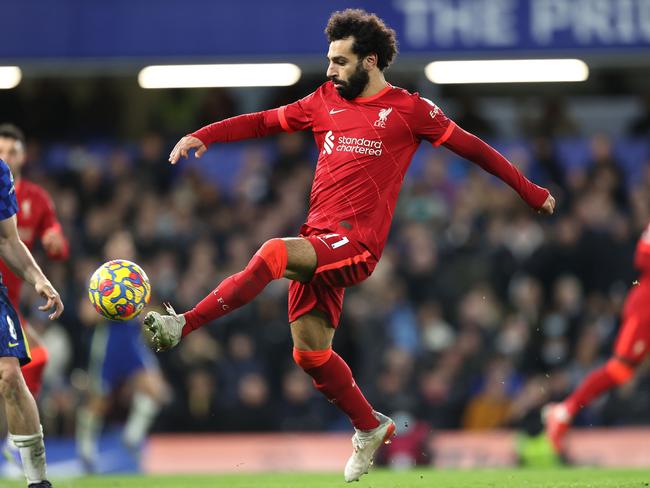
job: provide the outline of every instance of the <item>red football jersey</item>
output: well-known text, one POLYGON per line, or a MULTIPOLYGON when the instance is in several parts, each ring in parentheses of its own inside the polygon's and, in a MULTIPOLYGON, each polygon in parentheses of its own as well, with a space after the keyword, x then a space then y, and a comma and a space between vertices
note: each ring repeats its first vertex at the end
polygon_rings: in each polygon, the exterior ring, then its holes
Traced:
MULTIPOLYGON (((36 240, 41 238, 50 230, 60 230, 61 226, 56 217, 53 203, 48 193, 41 186, 21 178, 15 182, 15 188, 19 209, 17 216, 17 225, 20 238, 31 251, 36 240)), ((18 307, 22 279, 16 276, 7 266, 4 261, 0 260, 0 270, 3 282, 8 289, 9 298, 13 305, 18 307)), ((64 251, 57 255, 47 255, 53 259, 66 259, 68 252, 68 245, 66 241, 64 251)))
MULTIPOLYGON (((636 248, 635 259, 635 267, 643 274, 650 274, 650 223, 646 228, 643 234, 639 240, 636 248)), ((644 284, 647 280, 644 279, 640 281, 644 284)))
POLYGON ((400 88, 389 85, 374 96, 347 100, 340 96, 331 82, 327 82, 305 98, 280 108, 277 115, 284 131, 312 130, 319 149, 319 156, 311 192, 309 213, 306 224, 313 228, 348 235, 367 246, 376 258, 380 257, 386 241, 401 185, 414 153, 423 139, 436 146, 444 143, 456 126, 433 102, 400 88))

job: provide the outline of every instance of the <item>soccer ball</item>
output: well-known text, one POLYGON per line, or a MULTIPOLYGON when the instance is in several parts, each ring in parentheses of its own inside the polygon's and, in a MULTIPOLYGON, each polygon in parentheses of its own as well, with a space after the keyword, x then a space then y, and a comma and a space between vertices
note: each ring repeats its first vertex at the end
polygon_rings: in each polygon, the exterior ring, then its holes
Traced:
POLYGON ((115 259, 102 264, 92 275, 89 282, 89 298, 97 312, 109 320, 122 321, 130 320, 138 315, 149 301, 151 293, 151 286, 147 276, 140 266, 130 261, 121 259, 115 259))

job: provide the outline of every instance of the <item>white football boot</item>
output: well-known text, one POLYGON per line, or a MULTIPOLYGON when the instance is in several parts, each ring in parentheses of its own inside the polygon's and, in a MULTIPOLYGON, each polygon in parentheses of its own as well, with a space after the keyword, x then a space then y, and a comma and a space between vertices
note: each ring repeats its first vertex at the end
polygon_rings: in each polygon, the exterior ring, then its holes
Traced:
POLYGON ((344 472, 344 478, 346 482, 358 481, 360 477, 368 472, 369 468, 372 464, 374 455, 382 443, 390 444, 390 439, 395 433, 395 424, 392 419, 378 412, 374 412, 374 414, 380 422, 380 425, 374 429, 369 431, 362 431, 357 429, 352 439, 352 443, 354 451, 346 464, 344 472))
POLYGON ((162 315, 155 311, 151 311, 145 316, 144 323, 145 327, 153 334, 152 339, 157 352, 165 351, 174 347, 180 342, 182 335, 182 330, 186 322, 184 315, 178 315, 170 304, 163 304, 169 315, 162 315))

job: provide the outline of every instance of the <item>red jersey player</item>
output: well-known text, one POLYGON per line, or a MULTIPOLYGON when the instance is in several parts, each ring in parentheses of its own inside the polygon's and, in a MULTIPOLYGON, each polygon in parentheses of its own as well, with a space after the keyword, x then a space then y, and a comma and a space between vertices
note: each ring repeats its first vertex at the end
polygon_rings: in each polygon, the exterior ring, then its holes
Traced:
MULTIPOLYGON (((16 196, 18 202, 17 225, 20 238, 30 250, 39 239, 49 259, 67 259, 69 246, 56 217, 52 200, 46 191, 38 185, 21 177, 21 173, 25 160, 25 140, 22 131, 12 124, 1 124, 0 129, 0 156, 9 166, 14 176, 16 196)), ((21 316, 21 325, 25 331, 30 348, 32 361, 21 369, 30 392, 36 397, 40 391, 43 371, 47 362, 47 351, 31 329, 21 316)), ((18 312, 22 280, 13 273, 4 262, 0 260, 0 270, 4 284, 8 289, 9 300, 18 312)))
POLYGON ((625 301, 622 313, 622 325, 617 336, 612 357, 601 367, 595 370, 584 380, 570 396, 562 402, 547 406, 544 411, 547 433, 556 452, 562 453, 564 437, 575 415, 599 396, 613 388, 622 385, 631 379, 637 367, 643 362, 650 350, 650 283, 650 223, 639 240, 635 253, 635 265, 641 274, 638 284, 631 289, 625 301))
POLYGON ((533 184, 493 148, 454 124, 433 102, 386 83, 383 72, 397 53, 395 34, 381 19, 362 10, 350 9, 332 14, 326 29, 329 42, 327 82, 305 98, 280 108, 236 117, 209 125, 180 140, 170 155, 172 165, 192 149, 199 158, 211 143, 232 141, 288 131, 311 129, 320 152, 311 193, 309 215, 297 238, 271 239, 263 244, 243 271, 228 278, 190 311, 178 316, 169 305, 167 316, 151 311, 144 320, 159 351, 175 346, 187 333, 251 301, 270 281, 284 277, 291 280, 289 292, 289 318, 294 346, 293 359, 313 378, 314 386, 350 418, 355 430, 352 440, 354 451, 345 467, 344 476, 347 482, 357 480, 367 472, 377 448, 392 436, 396 427, 391 419, 373 410, 354 380, 347 363, 331 349, 334 334, 339 322, 345 288, 357 284, 370 276, 380 258, 388 233, 400 187, 413 155, 421 141, 444 146, 479 165, 508 183, 534 210, 552 214, 555 201, 548 191, 533 184))

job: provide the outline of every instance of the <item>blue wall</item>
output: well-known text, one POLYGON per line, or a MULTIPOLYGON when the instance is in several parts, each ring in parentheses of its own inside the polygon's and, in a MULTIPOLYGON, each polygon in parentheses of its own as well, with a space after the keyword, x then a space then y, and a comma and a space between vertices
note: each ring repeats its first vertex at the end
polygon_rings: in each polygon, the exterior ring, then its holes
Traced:
POLYGON ((323 55, 327 45, 323 30, 331 11, 353 6, 375 11, 397 30, 402 53, 413 54, 435 51, 439 56, 502 51, 513 53, 578 52, 650 52, 650 0, 364 0, 350 1, 250 0, 228 1, 201 0, 8 0, 3 4, 2 39, 0 46, 0 59, 8 60, 65 58, 69 59, 225 57, 232 56, 281 57, 310 54, 323 55))

